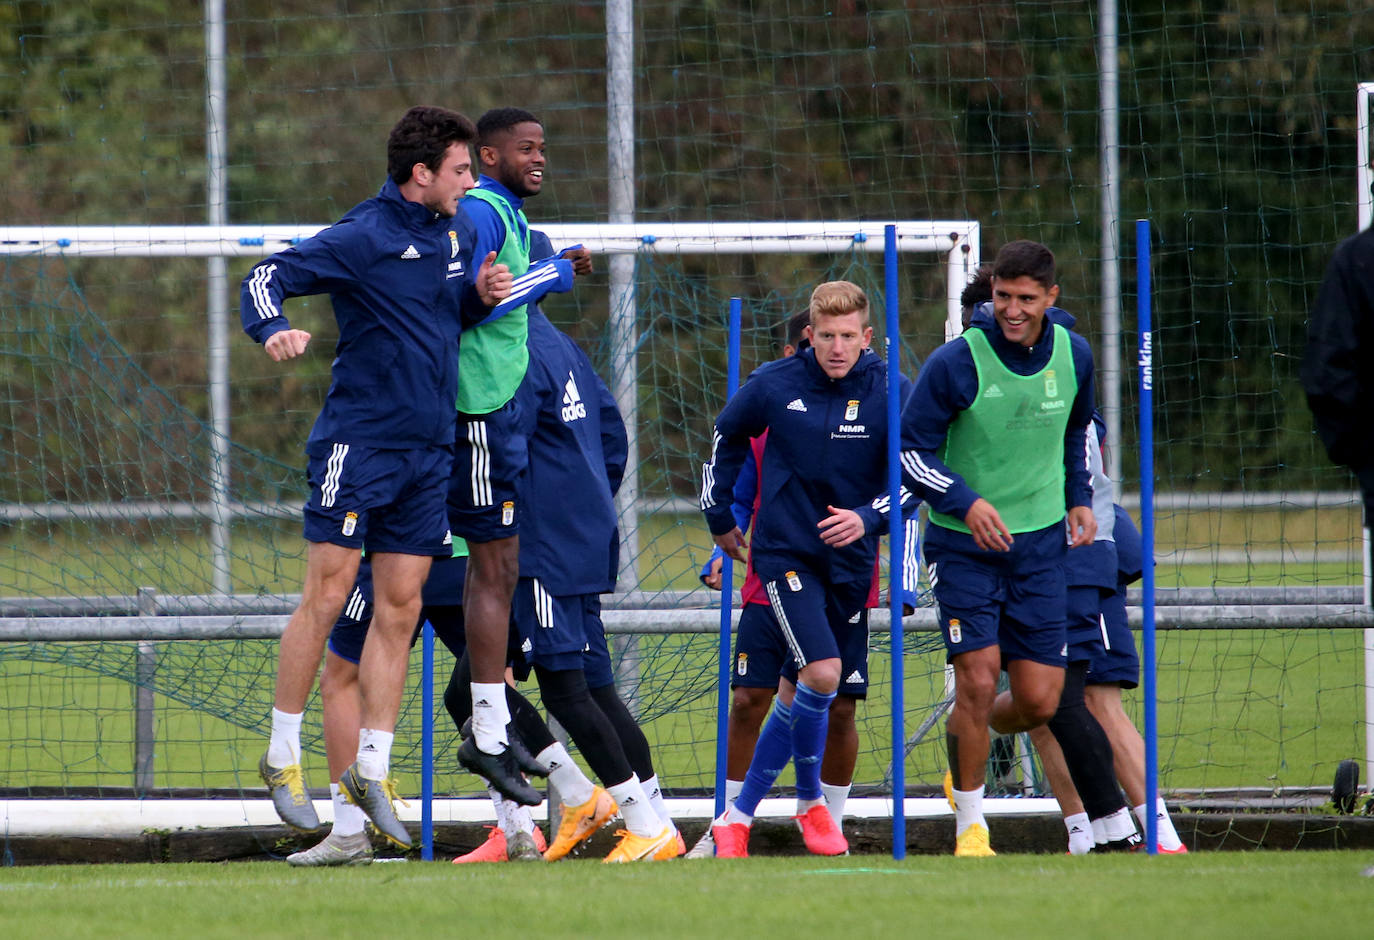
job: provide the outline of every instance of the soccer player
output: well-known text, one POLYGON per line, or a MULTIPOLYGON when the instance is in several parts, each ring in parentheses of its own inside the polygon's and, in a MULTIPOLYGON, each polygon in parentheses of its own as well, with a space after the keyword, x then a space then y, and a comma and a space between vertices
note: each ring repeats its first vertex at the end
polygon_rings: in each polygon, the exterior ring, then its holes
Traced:
POLYGON ((886 367, 869 346, 872 336, 866 294, 850 281, 821 283, 812 293, 805 335, 812 347, 757 369, 716 419, 712 459, 704 465, 701 505, 714 540, 731 558, 746 563, 744 536, 731 508, 734 484, 755 437, 770 431, 759 469, 761 485, 751 558, 790 649, 796 680, 780 680, 774 707, 760 734, 741 792, 712 827, 717 857, 746 857, 752 814, 788 760, 795 759, 798 797, 804 810, 796 818, 808 849, 816 854, 843 855, 848 845, 823 803, 819 774, 830 709, 841 681, 842 654, 856 633, 866 637, 866 607, 881 528, 886 515, 886 367))
POLYGON ((518 581, 512 608, 526 659, 533 665, 545 707, 569 733, 603 787, 563 791, 563 816, 544 858, 559 860, 604 824, 617 807, 627 826, 605 862, 660 861, 683 854, 684 846, 660 792, 647 740, 614 687, 614 675, 600 614, 600 594, 615 589, 619 543, 614 496, 623 476, 628 453, 626 429, 613 397, 576 343, 534 307, 528 318, 530 364, 517 395, 516 433, 528 441, 529 463, 519 493, 528 510, 522 523, 518 581))
POLYGON ((1090 544, 1096 534, 1083 434, 1093 411, 1091 351, 1086 341, 1059 322, 1054 256, 1043 244, 1016 240, 1001 248, 993 264, 993 309, 976 311, 965 334, 934 351, 925 364, 903 414, 903 479, 931 508, 924 549, 947 649, 955 674, 955 699, 947 725, 951 794, 956 813, 956 856, 992 856, 982 805, 984 770, 989 751, 989 727, 1000 733, 1024 732, 1052 718, 1064 683, 1067 598, 1062 564, 1067 547, 1090 544), (1008 671, 1010 691, 996 692, 1001 669, 1008 671))
MULTIPOLYGON (((792 684, 796 675, 786 640, 771 610, 762 582, 749 563, 741 593, 742 606, 730 679, 732 693, 727 728, 727 763, 724 800, 728 807, 740 792, 763 724, 779 685, 779 679, 792 684)), ((844 678, 831 705, 820 773, 820 786, 826 808, 841 833, 845 805, 850 790, 858 751, 858 734, 854 719, 858 701, 866 697, 868 673, 868 631, 852 630, 850 646, 843 651, 841 671, 844 678)), ((767 431, 751 442, 751 448, 735 484, 732 511, 742 532, 749 533, 759 500, 758 467, 767 436, 767 431)), ((780 358, 787 358, 810 345, 804 334, 810 319, 809 308, 791 316, 785 324, 780 358)), ((717 545, 701 574, 702 582, 714 590, 722 590, 723 551, 717 545)), ((713 857, 716 851, 710 826, 687 854, 688 859, 713 857)), ((879 606, 879 574, 875 560, 875 570, 866 607, 879 606)), ((915 565, 910 566, 903 582, 910 606, 914 604, 915 565)), ((915 558, 917 523, 912 517, 908 522, 908 558, 915 558)), ((915 499, 904 510, 914 517, 915 499)))
POLYGON ((288 622, 280 646, 271 738, 259 768, 283 821, 298 830, 313 831, 319 824, 301 773, 299 729, 305 702, 318 670, 326 638, 353 585, 364 539, 372 552, 376 592, 376 626, 360 660, 361 722, 356 762, 342 775, 343 785, 390 839, 406 846, 410 843, 392 808, 386 782, 390 747, 405 674, 408 642, 420 605, 420 590, 432 558, 451 552, 444 500, 453 453, 456 350, 461 311, 494 305, 511 290, 511 274, 491 256, 474 256, 470 225, 457 212, 460 198, 474 185, 469 145, 476 131, 466 117, 440 107, 413 107, 390 132, 387 149, 388 179, 379 194, 353 208, 334 226, 257 264, 242 283, 242 327, 277 362, 305 353, 311 333, 291 327, 281 308, 286 298, 329 292, 340 332, 330 388, 306 446, 311 496, 304 509, 304 535, 309 544, 301 603, 288 622), (484 258, 474 278, 474 257, 484 258))
MULTIPOLYGON (((1100 652, 1094 656, 1087 673, 1085 694, 1088 706, 1108 735, 1112 747, 1116 774, 1143 832, 1147 823, 1144 739, 1122 706, 1122 690, 1138 687, 1140 662, 1133 635, 1127 622, 1126 605, 1127 586, 1141 578, 1144 562, 1140 534, 1130 516, 1119 506, 1114 506, 1114 532, 1118 566, 1116 591, 1102 605, 1103 644, 1100 652)), ((1165 854, 1186 854, 1187 849, 1177 834, 1162 796, 1158 796, 1154 807, 1159 851, 1165 854)))
MULTIPOLYGON (((1091 658, 1103 648, 1098 626, 1104 601, 1116 591, 1115 545, 1113 541, 1112 486, 1103 469, 1100 441, 1105 429, 1094 412, 1094 422, 1086 431, 1088 465, 1092 474, 1094 517, 1098 527, 1095 542, 1067 553, 1065 566, 1068 603, 1068 646, 1066 682, 1053 720, 1028 732, 1064 814, 1071 854, 1084 854, 1098 844, 1129 850, 1138 841, 1114 778, 1111 747, 1105 732, 1084 701, 1084 680, 1091 658)), ((982 265, 961 295, 966 330, 977 307, 993 300, 991 265, 982 265)), ((1071 326, 1074 318, 1062 312, 1059 321, 1071 326)), ((1009 741, 1003 737, 992 742, 994 748, 1009 741)), ((946 780, 952 792, 952 777, 947 774, 946 780)))
POLYGON ((1118 559, 1114 532, 1116 517, 1111 480, 1105 474, 1102 442, 1106 426, 1096 411, 1085 432, 1088 464, 1092 477, 1093 514, 1097 525, 1094 542, 1067 551, 1065 562, 1067 597, 1067 670, 1058 708, 1048 723, 1029 732, 1060 805, 1069 837, 1069 854, 1085 854, 1090 851, 1133 850, 1141 841, 1115 778, 1113 747, 1103 727, 1085 700, 1085 685, 1091 664, 1101 658, 1104 648, 1103 613, 1118 590, 1118 559))
MULTIPOLYGON (((467 331, 461 341, 457 403, 459 430, 455 461, 468 486, 450 494, 460 502, 449 506, 454 530, 469 542, 470 558, 464 601, 472 672, 473 738, 460 747, 459 758, 463 765, 513 795, 523 784, 508 754, 508 720, 502 691, 511 600, 519 571, 519 514, 516 486, 526 458, 523 444, 510 431, 516 415, 513 399, 529 365, 527 307, 520 307, 502 318, 467 331)), ((479 158, 482 172, 478 186, 467 194, 459 208, 475 229, 477 251, 490 252, 517 277, 529 273, 532 279, 590 273, 590 254, 577 246, 531 270, 530 229, 522 208, 524 200, 541 192, 546 164, 543 126, 527 111, 503 107, 483 114, 477 125, 479 158)))

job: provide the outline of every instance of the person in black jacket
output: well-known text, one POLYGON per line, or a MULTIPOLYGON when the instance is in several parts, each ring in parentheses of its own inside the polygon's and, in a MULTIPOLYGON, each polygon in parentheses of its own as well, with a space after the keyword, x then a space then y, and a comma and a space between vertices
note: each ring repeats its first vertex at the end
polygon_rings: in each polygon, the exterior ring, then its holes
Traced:
POLYGON ((1374 434, 1370 434, 1374 402, 1374 296, 1374 229, 1367 229, 1339 244, 1324 275, 1308 324, 1307 339, 1299 376, 1318 432, 1332 461, 1349 468, 1357 477, 1364 502, 1366 526, 1374 516, 1374 434))

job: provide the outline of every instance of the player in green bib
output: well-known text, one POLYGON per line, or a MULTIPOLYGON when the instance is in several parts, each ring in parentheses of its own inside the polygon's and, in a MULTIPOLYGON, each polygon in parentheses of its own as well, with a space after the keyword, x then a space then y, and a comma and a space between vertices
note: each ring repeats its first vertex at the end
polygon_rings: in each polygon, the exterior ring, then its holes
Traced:
MULTIPOLYGON (((527 443, 515 429, 518 417, 515 396, 529 365, 527 308, 520 307, 499 318, 465 330, 460 339, 457 405, 458 426, 448 508, 452 531, 468 540, 470 556, 463 602, 472 672, 473 730, 475 749, 460 750, 460 763, 499 787, 516 792, 523 782, 512 775, 508 746, 508 714, 503 693, 511 599, 517 581, 519 510, 516 486, 527 460, 527 443)), ((477 123, 477 147, 482 176, 459 206, 472 223, 481 252, 495 252, 516 279, 508 303, 527 290, 532 300, 553 281, 571 282, 574 275, 591 273, 590 252, 578 245, 551 258, 531 257, 531 234, 523 209, 524 200, 541 192, 546 167, 544 130, 536 116, 517 108, 501 108, 486 112, 477 123)))
POLYGON ((936 350, 924 365, 902 419, 902 479, 932 507, 924 549, 949 660, 955 671, 955 699, 946 728, 950 767, 945 786, 956 811, 956 856, 993 855, 982 809, 984 771, 990 744, 989 730, 1014 734, 1041 725, 1054 715, 1064 681, 1067 595, 1062 564, 1068 547, 1092 543, 1095 531, 1084 431, 1091 419, 1093 362, 1088 342, 1067 328, 1072 318, 1052 305, 1058 296, 1053 255, 1043 244, 1016 240, 1002 248, 993 264, 993 301, 976 310, 964 335, 936 350), (1007 670, 1011 690, 997 694, 997 682, 1002 669, 1007 670))

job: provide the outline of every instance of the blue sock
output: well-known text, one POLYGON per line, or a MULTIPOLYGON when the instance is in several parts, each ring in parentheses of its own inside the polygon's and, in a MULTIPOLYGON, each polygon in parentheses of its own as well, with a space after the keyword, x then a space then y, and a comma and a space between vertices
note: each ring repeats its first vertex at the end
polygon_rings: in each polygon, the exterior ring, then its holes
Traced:
POLYGON ((798 800, 811 801, 821 799, 820 768, 827 734, 830 705, 836 697, 836 693, 821 694, 798 682, 791 710, 792 716, 791 744, 795 765, 798 800))
POLYGON ((792 710, 776 698, 772 710, 762 730, 741 790, 734 804, 742 813, 752 816, 760 801, 765 797, 792 755, 792 710))

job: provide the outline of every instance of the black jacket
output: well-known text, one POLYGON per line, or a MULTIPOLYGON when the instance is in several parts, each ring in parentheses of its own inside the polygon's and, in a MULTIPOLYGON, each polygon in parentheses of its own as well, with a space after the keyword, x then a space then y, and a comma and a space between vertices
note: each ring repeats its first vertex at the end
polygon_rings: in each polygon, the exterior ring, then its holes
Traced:
POLYGON ((1323 278, 1308 325, 1307 343, 1301 366, 1300 379, 1319 434, 1332 461, 1352 469, 1360 480, 1368 519, 1374 506, 1374 230, 1367 230, 1342 242, 1337 248, 1323 278))

